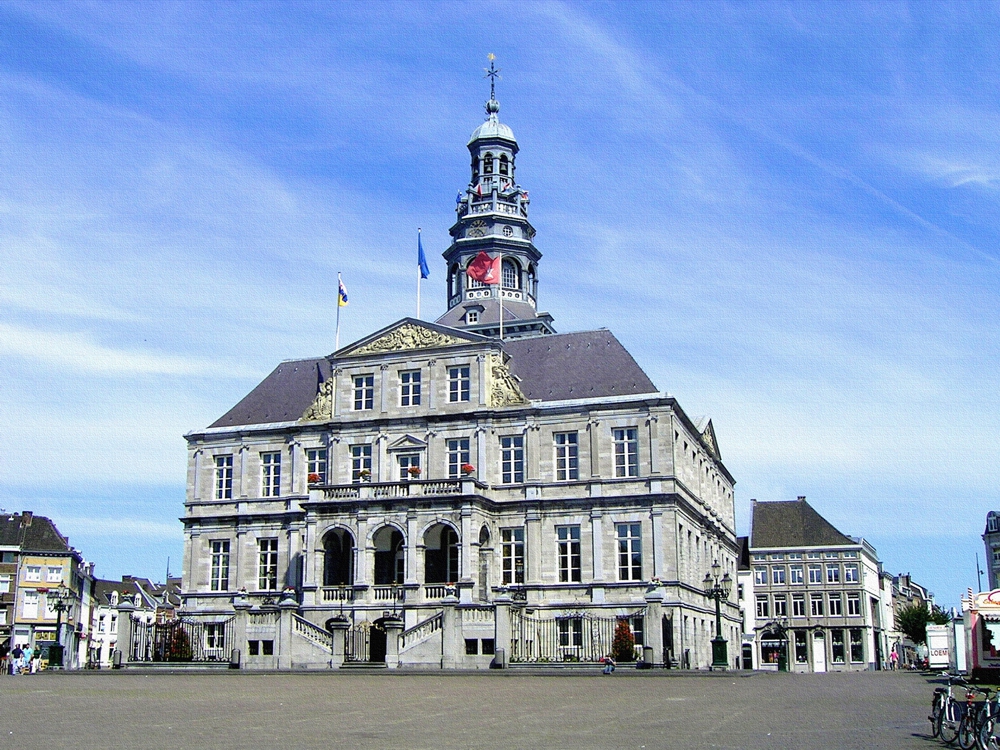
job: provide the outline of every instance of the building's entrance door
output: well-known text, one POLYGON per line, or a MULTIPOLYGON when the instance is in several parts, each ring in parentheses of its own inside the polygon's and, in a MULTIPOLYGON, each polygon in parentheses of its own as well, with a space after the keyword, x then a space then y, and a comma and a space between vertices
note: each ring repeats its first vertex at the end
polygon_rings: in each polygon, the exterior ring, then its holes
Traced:
POLYGON ((743 644, 742 649, 742 668, 750 671, 753 667, 753 646, 750 644, 743 644))
POLYGON ((370 632, 370 641, 369 662, 385 662, 387 646, 386 633, 384 626, 384 619, 378 619, 372 625, 370 632))
POLYGON ((822 631, 815 631, 813 639, 813 671, 817 673, 826 672, 826 651, 825 638, 822 631))

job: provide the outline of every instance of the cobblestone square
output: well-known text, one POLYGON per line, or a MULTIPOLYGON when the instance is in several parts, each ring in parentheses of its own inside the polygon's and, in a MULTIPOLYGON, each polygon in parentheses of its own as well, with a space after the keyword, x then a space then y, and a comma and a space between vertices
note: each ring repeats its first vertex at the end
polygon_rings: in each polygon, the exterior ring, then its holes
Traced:
POLYGON ((37 748, 332 748, 717 748, 729 750, 822 750, 931 748, 943 746, 928 736, 927 712, 934 684, 927 677, 906 673, 803 674, 707 674, 619 671, 607 677, 594 673, 454 673, 406 672, 369 674, 340 672, 258 674, 235 672, 190 674, 92 673, 56 673, 0 678, 0 748, 26 750, 37 748))

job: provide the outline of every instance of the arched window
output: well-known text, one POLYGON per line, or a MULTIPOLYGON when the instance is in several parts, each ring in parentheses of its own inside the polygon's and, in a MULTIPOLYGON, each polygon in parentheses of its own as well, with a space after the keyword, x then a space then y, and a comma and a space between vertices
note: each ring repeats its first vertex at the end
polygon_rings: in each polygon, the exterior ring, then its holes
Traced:
POLYGON ((450 295, 455 296, 459 294, 461 290, 461 276, 458 264, 453 264, 449 272, 449 281, 450 295))
POLYGON ((492 153, 487 153, 483 160, 483 174, 493 174, 493 163, 494 159, 492 153))
POLYGON ((425 551, 425 582, 429 584, 455 583, 460 576, 459 565, 459 552, 457 532, 450 526, 439 523, 431 527, 424 535, 425 551))
POLYGON ((473 182, 475 182, 479 175, 479 160, 477 156, 472 156, 472 162, 471 166, 472 172, 473 182))
POLYGON ((403 584, 405 571, 405 547, 403 535, 397 528, 386 526, 379 529, 374 535, 375 557, 374 584, 381 585, 403 584))
POLYGON ((326 534, 324 538, 324 564, 323 585, 328 586, 337 586, 352 585, 354 581, 353 569, 354 547, 354 541, 352 535, 346 529, 335 529, 326 534))
POLYGON ((505 258, 502 263, 502 287, 509 289, 520 289, 520 281, 518 267, 514 261, 505 258))
POLYGON ((504 176, 508 175, 508 157, 503 153, 500 157, 499 174, 504 176))
POLYGON ((529 264, 527 278, 527 292, 533 297, 537 296, 535 267, 529 264))

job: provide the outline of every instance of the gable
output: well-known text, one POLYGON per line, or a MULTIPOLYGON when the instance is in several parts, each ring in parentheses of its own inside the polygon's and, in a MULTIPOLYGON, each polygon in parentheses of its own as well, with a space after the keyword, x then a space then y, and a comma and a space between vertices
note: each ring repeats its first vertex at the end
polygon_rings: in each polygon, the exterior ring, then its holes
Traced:
POLYGON ((398 451, 420 449, 424 449, 428 446, 426 442, 409 434, 407 434, 387 447, 387 451, 398 451))
POLYGON ((410 318, 406 318, 398 322, 342 349, 335 354, 337 358, 415 350, 458 346, 489 341, 486 337, 410 318))

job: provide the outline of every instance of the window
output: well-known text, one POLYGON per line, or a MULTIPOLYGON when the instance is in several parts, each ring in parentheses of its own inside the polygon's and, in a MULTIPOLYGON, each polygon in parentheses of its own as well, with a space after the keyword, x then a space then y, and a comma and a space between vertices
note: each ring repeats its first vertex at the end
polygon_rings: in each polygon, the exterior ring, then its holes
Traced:
POLYGON ((845 564, 844 569, 844 577, 845 583, 859 583, 859 569, 857 564, 845 564))
POLYGON ((483 174, 493 174, 493 157, 492 153, 487 153, 483 159, 483 174))
POLYGON ((824 612, 823 599, 822 594, 812 594, 810 598, 811 612, 811 616, 823 616, 824 612))
POLYGON ((421 469, 421 459, 420 454, 401 454, 397 456, 397 461, 400 482, 419 478, 421 469))
POLYGON ((502 575, 502 584, 508 584, 513 583, 520 584, 524 582, 524 527, 501 529, 502 575))
POLYGON ((248 656, 259 656, 259 640, 248 640, 248 648, 247 650, 248 656))
POLYGON ((835 584, 840 582, 840 567, 836 564, 828 564, 826 567, 826 579, 827 583, 835 584))
POLYGON ((261 643, 262 654, 265 656, 272 656, 274 653, 274 640, 262 640, 261 643))
POLYGON ((261 453, 262 469, 262 497, 279 497, 280 491, 281 454, 276 452, 261 453))
POLYGON ((820 559, 821 555, 817 552, 811 552, 807 553, 807 559, 813 560, 816 559, 820 559))
POLYGON ((792 617, 804 617, 806 616, 804 595, 793 595, 792 600, 792 617))
POLYGON ((98 623, 98 633, 102 633, 106 632, 106 615, 100 615, 98 623))
POLYGON ((842 553, 842 557, 848 559, 857 559, 858 555, 857 551, 846 551, 842 553))
POLYGON ((787 616, 787 601, 785 595, 774 595, 774 617, 780 617, 787 616))
POLYGON ((850 657, 852 662, 864 662, 864 652, 862 638, 862 630, 859 628, 853 628, 849 630, 850 636, 850 657))
POLYGON ((621 428, 613 430, 615 477, 638 477, 637 428, 621 428))
POLYGON ((116 614, 112 614, 110 618, 110 634, 117 634, 118 630, 118 618, 116 614))
POLYGON ((499 162, 499 174, 504 175, 508 175, 508 159, 506 154, 501 154, 499 162))
POLYGON ((753 554, 752 559, 756 561, 761 561, 766 560, 766 555, 762 554, 753 554))
POLYGON ((353 378, 354 386, 354 410, 358 411, 365 410, 370 410, 374 408, 374 375, 360 375, 353 378))
POLYGON ((559 642, 560 647, 567 648, 576 648, 582 646, 583 636, 582 618, 578 617, 572 617, 558 619, 557 623, 559 642))
POLYGON ((785 558, 784 554, 779 553, 775 553, 770 555, 770 559, 773 560, 784 560, 785 558))
POLYGON ((794 631, 794 643, 795 661, 799 664, 805 664, 808 660, 807 633, 801 629, 794 631))
POLYGON ((634 616, 629 618, 629 622, 633 637, 635 647, 641 650, 642 646, 644 646, 644 616, 634 616))
POLYGON ((466 366, 448 368, 449 380, 448 386, 449 390, 449 402, 470 402, 470 368, 466 366))
POLYGON ((0 609, 0 626, 7 625, 7 609, 0 609))
POLYGON ((637 581, 642 580, 641 559, 641 523, 621 523, 616 525, 618 548, 619 580, 624 581, 632 580, 637 581))
POLYGON ((770 617, 768 596, 764 595, 758 595, 756 598, 756 614, 757 618, 766 618, 770 617))
POLYGON ((63 578, 63 571, 62 567, 56 567, 48 566, 46 572, 46 582, 51 583, 61 583, 63 578))
POLYGON ((372 446, 369 444, 351 445, 352 469, 352 482, 358 482, 365 478, 370 477, 372 465, 372 446))
POLYGON ((225 625, 222 623, 207 623, 205 626, 205 647, 208 649, 225 649, 225 641, 224 637, 225 633, 225 625))
POLYGON ((847 599, 847 610, 848 616, 861 616, 860 594, 848 594, 847 599))
POLYGON ((475 310, 469 310, 466 314, 466 324, 474 324, 479 322, 479 312, 475 310))
POLYGON ((501 472, 503 484, 520 483, 524 482, 524 459, 523 436, 509 436, 501 438, 501 472))
POLYGON ((788 559, 791 560, 801 560, 802 558, 802 554, 800 553, 789 553, 788 555, 788 559))
POLYGON ((830 594, 828 598, 829 600, 829 616, 842 616, 843 613, 842 608, 842 599, 840 594, 830 594))
POLYGON ((579 526, 561 526, 556 528, 558 545, 559 582, 581 582, 581 552, 580 541, 581 535, 579 526))
POLYGON ((306 451, 307 459, 307 475, 317 475, 321 484, 326 484, 327 480, 328 456, 327 448, 319 448, 317 449, 309 449, 306 451))
POLYGON ((579 476, 578 471, 578 435, 576 431, 566 433, 555 433, 554 438, 556 481, 578 480, 579 476))
POLYGON ((6 593, 10 593, 11 575, 0 575, 0 594, 6 593))
POLYGON ((826 552, 824 555, 825 558, 832 559, 838 559, 840 555, 836 552, 826 552))
POLYGON ((470 440, 466 438, 447 440, 448 477, 453 478, 459 478, 462 474, 462 466, 469 463, 470 459, 470 440))
POLYGON ((832 629, 831 635, 832 659, 833 663, 843 664, 845 661, 845 655, 844 632, 842 629, 832 629))
POLYGON ((763 566, 754 567, 754 585, 767 585, 767 568, 763 566))
POLYGON ((32 566, 30 565, 26 567, 25 581, 41 581, 41 566, 32 566))
POLYGON ((233 473, 233 455, 221 455, 215 457, 215 495, 216 499, 232 499, 233 473))
POLYGON ((210 586, 212 591, 224 591, 228 590, 229 584, 229 564, 230 544, 228 540, 211 541, 211 575, 210 586))
POLYGON ((799 564, 790 566, 790 584, 803 584, 803 566, 799 564))
POLYGON ((822 573, 821 566, 817 565, 809 565, 809 584, 822 584, 822 573))
POLYGON ((519 275, 517 265, 512 261, 506 259, 502 261, 501 274, 502 286, 506 289, 519 289, 519 275))
POLYGON ((277 590, 278 576, 278 539, 274 538, 258 539, 258 590, 277 590))
POLYGON ((465 651, 466 655, 478 655, 479 651, 479 643, 478 639, 473 639, 465 638, 465 651))
POLYGON ((22 612, 25 619, 36 619, 38 616, 39 593, 35 591, 26 591, 24 595, 22 612))
POLYGON ((421 401, 421 375, 420 371, 408 371, 399 373, 400 383, 400 406, 413 406, 420 405, 421 401))
POLYGON ((490 638, 488 639, 481 639, 481 653, 484 655, 495 655, 495 638, 490 638))
POLYGON ((772 566, 772 583, 776 585, 781 585, 785 584, 786 574, 786 570, 784 566, 772 566))

